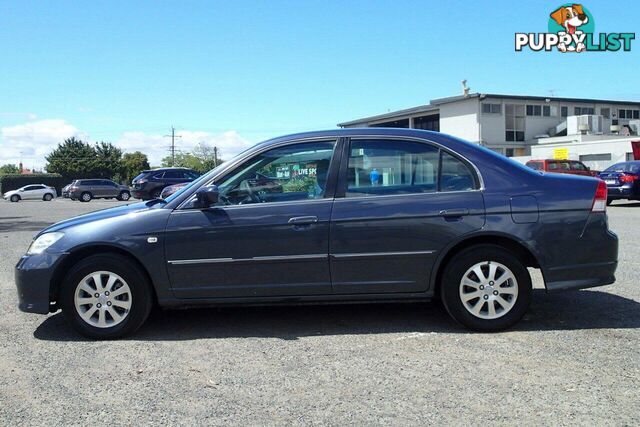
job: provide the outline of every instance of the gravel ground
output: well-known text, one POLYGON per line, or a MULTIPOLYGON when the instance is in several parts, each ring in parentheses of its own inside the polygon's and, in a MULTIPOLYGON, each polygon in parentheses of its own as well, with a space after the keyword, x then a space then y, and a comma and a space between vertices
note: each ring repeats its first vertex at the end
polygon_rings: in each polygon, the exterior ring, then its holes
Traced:
POLYGON ((36 232, 51 223, 77 214, 121 204, 114 201, 93 201, 86 204, 59 199, 52 202, 0 203, 0 425, 105 424, 233 424, 256 425, 289 424, 482 424, 488 422, 503 424, 640 425, 640 299, 638 259, 640 203, 615 203, 609 208, 610 226, 620 236, 620 264, 615 285, 588 290, 548 294, 538 289, 526 318, 513 330, 496 334, 469 333, 455 324, 437 303, 261 308, 233 308, 154 312, 145 326, 130 339, 112 342, 89 342, 73 332, 59 313, 43 316, 18 312, 12 269, 36 232))

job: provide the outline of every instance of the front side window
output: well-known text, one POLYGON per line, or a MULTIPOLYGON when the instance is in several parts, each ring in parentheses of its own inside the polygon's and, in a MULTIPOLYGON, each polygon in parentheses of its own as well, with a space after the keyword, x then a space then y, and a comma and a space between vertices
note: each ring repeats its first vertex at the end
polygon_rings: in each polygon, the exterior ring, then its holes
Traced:
POLYGON ((462 161, 432 145, 418 142, 390 140, 354 140, 351 144, 347 178, 346 197, 359 197, 377 195, 428 193, 439 191, 461 191, 475 188, 475 179, 473 174, 462 161))
POLYGON ((584 171, 588 170, 587 169, 586 166, 581 163, 577 162, 571 162, 570 167, 571 165, 571 170, 584 171))
POLYGON ((231 205, 306 200, 324 198, 330 162, 333 154, 335 143, 331 142, 321 142, 301 143, 273 149, 258 155, 249 160, 216 183, 219 188, 220 205, 231 205))

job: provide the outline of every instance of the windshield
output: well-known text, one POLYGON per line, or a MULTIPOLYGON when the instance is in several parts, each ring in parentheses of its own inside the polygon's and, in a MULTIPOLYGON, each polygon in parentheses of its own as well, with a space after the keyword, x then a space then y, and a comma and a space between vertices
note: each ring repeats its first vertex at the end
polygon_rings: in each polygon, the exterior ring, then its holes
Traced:
POLYGON ((187 184, 165 199, 165 201, 169 202, 173 200, 183 192, 192 187, 201 185, 201 183, 206 182, 210 176, 220 169, 227 162, 224 162, 219 165, 210 171, 201 176, 197 179, 187 184))

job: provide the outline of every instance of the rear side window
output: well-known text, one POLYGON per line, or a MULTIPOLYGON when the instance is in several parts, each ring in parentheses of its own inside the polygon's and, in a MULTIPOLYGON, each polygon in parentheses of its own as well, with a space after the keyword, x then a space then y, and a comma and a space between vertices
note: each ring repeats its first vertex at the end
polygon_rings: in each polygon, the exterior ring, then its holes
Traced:
POLYGON ((541 162, 527 162, 526 165, 532 169, 537 170, 542 170, 543 168, 543 166, 541 162))
POLYGON ((588 169, 582 163, 578 162, 570 162, 571 170, 581 171, 585 171, 588 169))
POLYGON ((604 171, 607 172, 617 172, 636 173, 640 173, 640 164, 636 163, 619 163, 611 166, 604 171))
POLYGON ((424 193, 440 191, 461 191, 475 188, 475 176, 462 161, 432 145, 418 142, 390 140, 352 140, 348 168, 346 197, 359 197, 371 195, 382 195, 424 193))
POLYGON ((182 178, 183 176, 182 171, 175 171, 167 170, 169 171, 165 171, 164 174, 163 178, 168 179, 175 179, 182 178))

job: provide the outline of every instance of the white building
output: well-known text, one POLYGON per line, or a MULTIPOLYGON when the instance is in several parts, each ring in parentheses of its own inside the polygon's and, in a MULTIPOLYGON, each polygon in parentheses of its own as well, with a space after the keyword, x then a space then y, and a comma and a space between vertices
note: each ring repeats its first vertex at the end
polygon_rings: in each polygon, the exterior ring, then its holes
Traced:
POLYGON ((582 159, 591 167, 601 168, 619 160, 625 160, 631 152, 631 140, 640 139, 637 135, 640 122, 640 102, 570 98, 468 93, 464 95, 432 100, 429 104, 407 109, 341 123, 339 127, 396 127, 426 129, 440 131, 486 146, 507 156, 529 156, 537 158, 548 158, 568 152, 571 159, 582 159))

